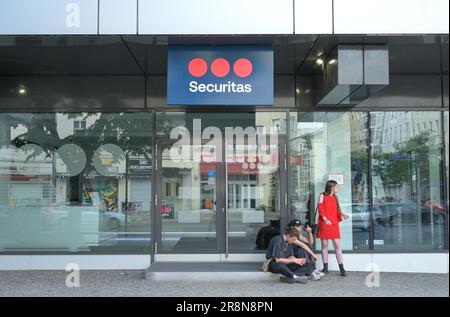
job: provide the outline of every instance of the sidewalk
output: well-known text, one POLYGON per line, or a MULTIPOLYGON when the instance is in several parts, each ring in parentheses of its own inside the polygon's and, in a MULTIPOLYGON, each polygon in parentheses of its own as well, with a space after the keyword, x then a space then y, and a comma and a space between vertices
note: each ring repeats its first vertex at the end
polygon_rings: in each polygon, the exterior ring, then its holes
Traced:
POLYGON ((279 283, 277 279, 267 279, 259 281, 239 281, 235 280, 198 282, 186 281, 150 281, 144 279, 144 271, 80 271, 80 288, 68 288, 65 284, 67 273, 63 271, 0 271, 0 296, 121 296, 181 296, 185 297, 206 296, 234 297, 238 296, 278 296, 283 297, 298 296, 302 297, 307 296, 315 297, 326 296, 386 296, 390 297, 427 296, 436 297, 449 296, 449 274, 443 274, 380 273, 380 287, 374 287, 370 288, 366 286, 366 273, 349 272, 349 276, 342 278, 334 271, 318 282, 308 281, 307 285, 279 283))

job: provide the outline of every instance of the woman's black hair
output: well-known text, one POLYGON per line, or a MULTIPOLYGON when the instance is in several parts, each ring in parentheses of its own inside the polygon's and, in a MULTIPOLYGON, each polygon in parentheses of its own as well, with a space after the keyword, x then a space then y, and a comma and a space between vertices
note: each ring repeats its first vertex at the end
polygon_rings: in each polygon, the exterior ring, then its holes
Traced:
POLYGON ((333 180, 329 180, 329 182, 328 180, 325 186, 325 189, 324 194, 329 195, 331 195, 332 191, 331 193, 333 187, 337 185, 337 182, 333 180))

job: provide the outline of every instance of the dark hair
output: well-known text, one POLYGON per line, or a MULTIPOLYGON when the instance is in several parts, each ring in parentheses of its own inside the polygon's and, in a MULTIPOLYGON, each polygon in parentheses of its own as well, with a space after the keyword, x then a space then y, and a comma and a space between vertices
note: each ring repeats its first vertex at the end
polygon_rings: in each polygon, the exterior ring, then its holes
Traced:
POLYGON ((287 226, 284 231, 284 234, 291 237, 297 237, 298 239, 298 232, 295 228, 288 226, 287 226))
POLYGON ((337 182, 333 180, 329 180, 329 182, 328 180, 325 186, 325 189, 324 194, 329 195, 331 195, 332 188, 337 185, 337 182))

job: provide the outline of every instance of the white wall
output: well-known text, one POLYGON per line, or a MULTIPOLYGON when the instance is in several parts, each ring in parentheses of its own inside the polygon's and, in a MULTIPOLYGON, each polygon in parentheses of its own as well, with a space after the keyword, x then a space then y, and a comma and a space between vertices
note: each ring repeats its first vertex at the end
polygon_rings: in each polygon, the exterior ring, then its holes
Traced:
POLYGON ((294 0, 295 27, 294 32, 296 34, 332 34, 333 30, 333 19, 332 0, 294 0))
POLYGON ((449 33, 449 0, 334 0, 334 32, 337 34, 419 34, 426 33, 430 34, 439 33, 449 33))
MULTIPOLYGON (((150 255, 0 255, 0 270, 65 270, 67 264, 74 263, 78 264, 81 270, 141 269, 143 270, 148 268, 150 264, 150 255)), ((381 272, 435 273, 449 273, 449 253, 405 253, 400 254, 396 253, 388 254, 383 253, 349 254, 344 253, 345 267, 347 271, 370 272, 374 266, 381 272)), ((265 254, 232 254, 226 259, 223 255, 217 254, 201 255, 189 255, 165 254, 163 255, 157 255, 156 260, 168 262, 173 261, 189 261, 200 262, 204 261, 215 262, 222 260, 228 262, 264 262, 265 254)), ((330 270, 339 270, 334 255, 330 254, 329 266, 330 270)), ((318 267, 321 268, 320 256, 318 253, 319 259, 318 267)))
POLYGON ((163 0, 138 0, 138 6, 136 0, 102 0, 99 7, 97 0, 3 0, 0 3, 0 34, 151 34, 156 35, 191 34, 207 35, 218 34, 375 34, 445 34, 449 32, 449 0, 443 0, 163 0), (65 20, 74 14, 66 10, 66 5, 77 4, 77 26, 66 25, 65 20))
MULTIPOLYGON (((344 252, 344 260, 346 271, 369 272, 375 269, 381 272, 429 273, 449 273, 449 253, 443 253, 362 253, 360 254, 344 252)), ((175 261, 196 262, 215 262, 219 261, 232 262, 263 262, 265 258, 265 254, 230 254, 228 258, 223 255, 187 255, 165 254, 156 256, 157 261, 171 262, 175 261)), ((339 269, 334 254, 329 254, 329 268, 334 271, 339 269)), ((322 268, 321 256, 317 253, 319 260, 318 267, 322 268)))
POLYGON ((66 266, 71 263, 77 264, 81 270, 136 269, 146 269, 150 264, 150 255, 0 255, 0 270, 65 270, 66 266))
POLYGON ((137 0, 101 0, 99 3, 99 34, 137 34, 137 0), (116 17, 120 15, 120 19, 116 17))
POLYGON ((292 0, 189 0, 139 0, 139 34, 292 34, 293 24, 293 5, 292 0))

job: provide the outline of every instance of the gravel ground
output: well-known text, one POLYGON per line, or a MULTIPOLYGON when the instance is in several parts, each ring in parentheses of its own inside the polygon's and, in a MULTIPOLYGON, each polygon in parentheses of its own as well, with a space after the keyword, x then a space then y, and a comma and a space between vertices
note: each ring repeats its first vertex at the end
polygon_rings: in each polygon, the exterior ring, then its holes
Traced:
POLYGON ((449 297, 449 278, 448 274, 381 273, 379 287, 366 287, 366 279, 367 273, 350 272, 346 278, 339 277, 336 272, 331 272, 328 276, 317 282, 309 281, 306 285, 281 283, 276 279, 269 278, 259 281, 239 281, 233 280, 221 281, 152 281, 144 279, 144 271, 80 271, 80 287, 68 288, 65 284, 67 273, 63 271, 0 271, 0 297, 30 296, 69 296, 81 297, 90 296, 108 297, 113 296, 141 296, 150 297, 154 296, 191 297, 203 296, 224 297, 247 296, 252 297, 279 296, 283 297, 298 296, 309 296, 313 297, 330 296, 367 296, 408 297, 412 296, 449 297))

